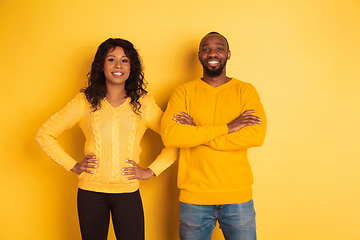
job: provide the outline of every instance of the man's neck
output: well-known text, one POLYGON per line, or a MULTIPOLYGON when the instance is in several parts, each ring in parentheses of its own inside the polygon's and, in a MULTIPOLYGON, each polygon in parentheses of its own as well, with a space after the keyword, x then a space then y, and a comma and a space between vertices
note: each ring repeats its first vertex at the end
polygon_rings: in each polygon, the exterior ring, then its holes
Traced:
POLYGON ((202 80, 210 85, 215 88, 220 86, 230 81, 232 79, 223 74, 217 77, 210 77, 204 74, 202 78, 202 80))

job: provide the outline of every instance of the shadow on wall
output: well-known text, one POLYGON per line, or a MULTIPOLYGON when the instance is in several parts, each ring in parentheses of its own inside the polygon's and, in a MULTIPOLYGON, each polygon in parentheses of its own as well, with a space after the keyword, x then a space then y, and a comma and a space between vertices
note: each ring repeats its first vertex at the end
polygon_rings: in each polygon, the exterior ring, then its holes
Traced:
MULTIPOLYGON (((177 239, 178 235, 179 204, 179 191, 177 187, 177 177, 178 161, 176 161, 158 177, 145 181, 141 181, 140 188, 143 198, 146 223, 147 226, 154 228, 160 233, 164 235, 164 239, 177 239), (152 223, 153 221, 157 224, 152 223)), ((140 158, 141 160, 140 165, 145 168, 152 163, 164 147, 160 135, 150 130, 145 133, 141 144, 142 148, 142 152, 140 158)), ((146 234, 151 234, 148 230, 146 234)), ((154 229, 149 229, 150 231, 154 231, 154 229)))
POLYGON ((180 63, 182 67, 181 68, 177 67, 176 69, 175 78, 177 81, 178 85, 182 84, 200 77, 202 76, 202 68, 198 58, 198 48, 200 39, 194 39, 186 41, 179 46, 176 52, 176 56, 180 56, 180 60, 176 60, 175 64, 176 64, 180 63))
MULTIPOLYGON (((157 103, 162 110, 165 111, 168 100, 176 87, 192 80, 202 77, 202 67, 198 59, 198 53, 199 39, 190 39, 186 41, 177 46, 175 54, 176 58, 168 60, 173 61, 174 69, 173 79, 167 79, 162 82, 170 82, 173 84, 163 84, 158 94, 162 96, 161 101, 157 101, 157 103)), ((168 49, 173 48, 169 43, 168 49)))

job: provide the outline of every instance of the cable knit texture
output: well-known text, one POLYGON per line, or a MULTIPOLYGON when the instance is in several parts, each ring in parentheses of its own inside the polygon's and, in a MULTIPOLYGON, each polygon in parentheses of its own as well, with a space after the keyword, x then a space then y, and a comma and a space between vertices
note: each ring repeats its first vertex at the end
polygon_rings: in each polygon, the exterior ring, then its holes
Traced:
MULTIPOLYGON (((64 131, 78 124, 84 132, 86 140, 85 145, 85 155, 95 155, 99 165, 92 175, 84 172, 79 175, 79 188, 90 191, 110 193, 116 193, 135 192, 139 187, 139 180, 126 180, 122 173, 122 168, 133 165, 126 163, 127 158, 133 160, 138 164, 141 151, 140 143, 145 131, 149 128, 160 134, 160 120, 162 115, 162 111, 156 104, 153 98, 149 96, 143 96, 140 100, 142 106, 140 115, 135 114, 131 107, 129 98, 121 105, 115 108, 108 102, 104 99, 100 110, 93 112, 89 103, 82 92, 73 99, 67 105, 48 120, 44 124, 39 130, 36 135, 36 141, 49 157, 69 171, 73 168, 77 161, 67 154, 62 147, 58 144, 57 137, 64 131)), ((157 176, 168 167, 177 159, 178 149, 173 147, 166 147, 149 167, 157 176)))

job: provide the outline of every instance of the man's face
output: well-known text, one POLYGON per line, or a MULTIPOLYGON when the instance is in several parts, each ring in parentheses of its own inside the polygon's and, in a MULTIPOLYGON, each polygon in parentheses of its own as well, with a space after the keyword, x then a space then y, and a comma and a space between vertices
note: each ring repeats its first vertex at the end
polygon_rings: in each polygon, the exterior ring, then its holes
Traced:
POLYGON ((211 34, 204 37, 200 43, 198 56, 204 70, 204 74, 208 75, 210 77, 216 77, 220 76, 224 69, 226 65, 227 61, 230 57, 230 52, 228 48, 227 44, 224 38, 219 35, 215 34, 211 34))

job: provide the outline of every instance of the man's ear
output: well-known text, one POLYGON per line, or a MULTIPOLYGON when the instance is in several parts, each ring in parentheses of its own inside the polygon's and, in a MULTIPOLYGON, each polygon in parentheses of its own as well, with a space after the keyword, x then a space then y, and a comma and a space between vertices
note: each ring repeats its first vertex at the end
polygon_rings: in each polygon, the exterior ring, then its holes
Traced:
POLYGON ((228 52, 227 60, 229 60, 231 56, 231 51, 229 49, 228 52))

